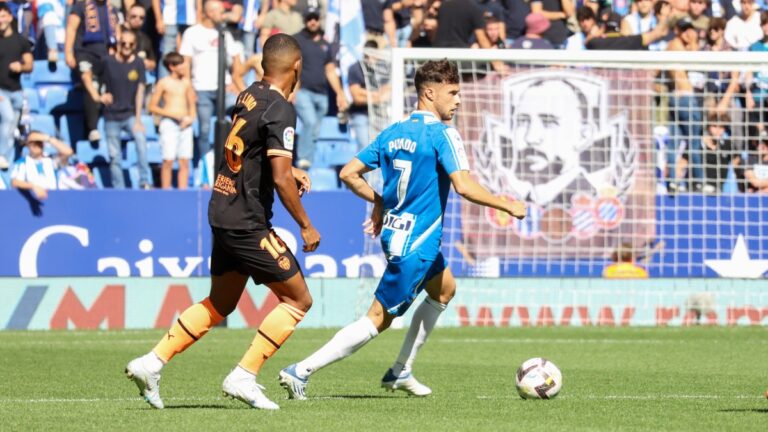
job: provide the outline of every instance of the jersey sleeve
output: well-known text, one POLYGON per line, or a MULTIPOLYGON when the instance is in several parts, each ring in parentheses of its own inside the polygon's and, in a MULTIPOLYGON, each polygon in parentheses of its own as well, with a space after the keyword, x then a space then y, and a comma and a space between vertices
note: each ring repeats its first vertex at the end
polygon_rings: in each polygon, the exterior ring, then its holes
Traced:
POLYGON ((266 143, 268 156, 276 156, 292 158, 295 139, 296 114, 292 105, 285 101, 277 101, 268 108, 263 115, 264 123, 266 127, 266 143))
POLYGON ((448 174, 461 170, 469 170, 469 166, 463 142, 457 130, 452 127, 447 127, 441 131, 441 135, 436 138, 436 149, 439 162, 448 174))
POLYGON ((18 161, 14 163, 10 174, 10 178, 21 181, 27 181, 26 164, 23 158, 18 161))
POLYGON ((356 158, 362 162, 363 164, 372 169, 380 168, 380 147, 379 143, 381 134, 375 140, 357 154, 356 158))

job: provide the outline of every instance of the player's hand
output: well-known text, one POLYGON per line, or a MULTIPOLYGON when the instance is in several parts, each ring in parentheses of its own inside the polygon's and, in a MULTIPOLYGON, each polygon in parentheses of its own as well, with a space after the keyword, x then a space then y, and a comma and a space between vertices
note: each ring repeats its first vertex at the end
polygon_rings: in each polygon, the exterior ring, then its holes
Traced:
POLYGON ((307 172, 303 170, 298 168, 292 167, 292 174, 296 182, 297 187, 300 197, 307 193, 311 190, 311 180, 307 172))
POLYGON ((161 19, 156 22, 156 29, 158 34, 160 35, 164 35, 166 30, 165 25, 162 19, 161 19))
POLYGON ((318 247, 320 242, 320 235, 318 231, 311 225, 309 227, 301 229, 301 235, 304 242, 303 249, 304 252, 311 252, 315 251, 318 247))
POLYGON ((8 65, 9 70, 14 73, 20 73, 22 68, 22 66, 20 62, 16 61, 12 62, 8 65))
POLYGON ((349 106, 349 104, 347 100, 345 95, 343 93, 337 94, 336 100, 337 106, 338 111, 342 112, 347 110, 349 106))
POLYGON ((382 205, 378 202, 376 202, 371 212, 370 218, 366 220, 363 224, 364 229, 364 233, 371 236, 372 239, 380 235, 383 225, 383 212, 382 205))
POLYGON ((113 102, 113 97, 111 93, 104 93, 100 98, 101 103, 105 105, 111 105, 113 102))
POLYGON ((526 215, 527 211, 527 207, 524 201, 516 200, 509 204, 507 211, 510 215, 518 219, 523 219, 526 215))

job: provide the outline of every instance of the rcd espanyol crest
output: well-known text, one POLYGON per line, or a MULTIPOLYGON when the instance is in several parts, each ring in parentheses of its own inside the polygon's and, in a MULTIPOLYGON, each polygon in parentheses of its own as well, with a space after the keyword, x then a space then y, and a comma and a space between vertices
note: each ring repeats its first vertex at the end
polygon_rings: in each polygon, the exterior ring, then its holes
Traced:
POLYGON ((476 173, 481 183, 496 193, 510 194, 529 203, 529 216, 523 221, 511 221, 492 211, 486 212, 486 220, 497 228, 514 230, 521 238, 543 237, 551 241, 563 241, 572 237, 583 239, 593 236, 601 229, 611 229, 620 225, 626 198, 635 180, 637 149, 627 132, 627 114, 623 112, 609 118, 608 83, 603 78, 565 70, 542 70, 512 76, 502 81, 502 110, 500 118, 488 113, 484 114, 485 145, 472 147, 476 173))

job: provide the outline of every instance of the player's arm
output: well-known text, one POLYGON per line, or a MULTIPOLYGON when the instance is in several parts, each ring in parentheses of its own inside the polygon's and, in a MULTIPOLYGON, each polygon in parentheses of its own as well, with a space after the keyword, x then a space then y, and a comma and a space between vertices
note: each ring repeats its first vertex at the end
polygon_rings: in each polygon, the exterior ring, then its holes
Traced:
POLYGON ((368 183, 362 175, 372 170, 357 158, 354 158, 343 167, 340 173, 340 178, 351 191, 363 199, 374 204, 381 203, 381 197, 368 183))
POLYGON ((521 219, 525 217, 526 213, 526 206, 524 202, 517 200, 509 201, 496 196, 489 192, 472 178, 467 170, 458 170, 450 174, 450 178, 456 192, 464 198, 476 204, 492 207, 499 210, 504 211, 516 218, 521 219))
POLYGON ((303 252, 311 252, 317 249, 320 241, 320 235, 313 226, 300 201, 299 191, 298 191, 291 164, 291 158, 283 156, 271 156, 270 160, 275 188, 282 203, 286 209, 300 227, 302 236, 304 243, 303 252))
POLYGON ((374 237, 379 235, 382 229, 383 217, 383 199, 368 183, 362 175, 374 169, 364 164, 359 158, 353 158, 350 162, 345 165, 340 173, 340 178, 353 193, 367 201, 374 204, 370 218, 364 224, 364 232, 374 237))

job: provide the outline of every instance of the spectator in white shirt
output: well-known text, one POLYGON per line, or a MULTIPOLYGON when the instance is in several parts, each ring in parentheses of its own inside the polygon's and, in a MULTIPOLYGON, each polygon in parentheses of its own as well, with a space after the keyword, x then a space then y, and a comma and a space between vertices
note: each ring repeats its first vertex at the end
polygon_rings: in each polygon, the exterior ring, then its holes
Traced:
POLYGON ((763 34, 760 23, 760 18, 755 4, 755 0, 741 0, 741 13, 735 16, 728 21, 726 25, 724 38, 727 43, 736 50, 744 51, 748 50, 751 45, 762 38, 763 34))
POLYGON ((59 168, 66 165, 69 157, 73 154, 72 149, 62 141, 39 132, 34 131, 29 134, 26 144, 29 155, 23 156, 14 163, 11 174, 11 186, 17 189, 30 191, 38 200, 45 200, 48 196, 47 191, 58 189, 57 178, 57 172, 59 168), (54 159, 44 153, 44 146, 46 142, 51 144, 58 153, 58 157, 54 159))
MULTIPOLYGON (((197 94, 197 111, 199 126, 198 153, 201 157, 209 151, 212 145, 209 139, 211 120, 215 112, 218 82, 218 32, 215 25, 224 22, 224 10, 221 0, 207 0, 204 5, 204 15, 200 23, 189 28, 183 35, 180 52, 184 57, 187 64, 191 66, 192 85, 197 94)), ((234 104, 235 96, 245 88, 242 78, 242 46, 236 43, 229 32, 224 33, 227 58, 231 69, 226 71, 225 83, 227 87, 227 106, 234 104)))

